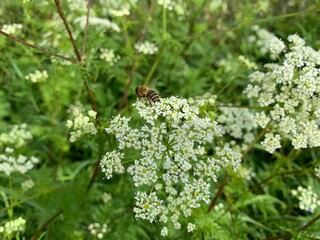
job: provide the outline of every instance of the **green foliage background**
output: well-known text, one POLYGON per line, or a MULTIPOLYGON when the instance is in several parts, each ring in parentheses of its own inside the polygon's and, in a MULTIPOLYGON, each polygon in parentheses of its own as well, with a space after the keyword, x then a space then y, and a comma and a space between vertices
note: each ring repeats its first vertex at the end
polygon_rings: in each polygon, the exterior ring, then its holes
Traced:
MULTIPOLYGON (((208 92, 217 96, 218 103, 245 106, 252 104, 241 94, 248 82, 248 75, 252 72, 239 61, 238 56, 243 55, 260 67, 269 60, 259 52, 258 48, 248 40, 252 32, 251 27, 256 24, 285 39, 290 34, 297 33, 304 38, 309 45, 316 49, 320 47, 319 1, 292 1, 292 6, 287 5, 289 1, 276 1, 230 0, 224 1, 221 8, 211 12, 208 5, 213 1, 199 0, 185 1, 189 14, 180 17, 174 12, 167 11, 165 17, 166 31, 163 27, 163 8, 153 0, 140 0, 131 10, 131 16, 111 19, 121 27, 121 33, 105 31, 90 25, 84 62, 80 64, 62 65, 60 59, 50 56, 0 35, 0 132, 7 132, 13 124, 27 123, 34 139, 20 152, 39 157, 41 161, 36 168, 28 172, 27 176, 16 174, 12 177, 13 184, 14 216, 22 216, 27 220, 26 239, 30 239, 53 215, 62 210, 60 215, 46 226, 41 239, 93 239, 86 227, 92 222, 107 223, 111 230, 106 234, 105 239, 161 239, 159 225, 134 220, 132 180, 124 174, 107 181, 99 170, 91 190, 86 191, 95 166, 100 158, 114 143, 104 135, 103 128, 96 138, 87 137, 75 143, 70 143, 66 120, 71 118, 68 108, 79 100, 87 110, 91 109, 92 102, 86 88, 86 82, 93 94, 99 116, 103 125, 116 114, 129 79, 135 56, 134 46, 141 37, 141 30, 148 24, 144 38, 155 43, 161 50, 154 56, 139 54, 133 80, 128 92, 128 104, 120 112, 127 116, 133 115, 131 105, 136 99, 134 88, 147 83, 164 97, 173 95, 187 98, 202 95, 208 92), (99 48, 112 48, 122 59, 112 67, 99 58, 99 48), (46 82, 34 84, 24 79, 26 74, 38 70, 48 70, 49 77, 46 82), (21 193, 20 183, 29 178, 35 182, 35 187, 27 193, 21 193), (113 200, 104 204, 101 197, 104 192, 112 194, 113 200), (258 11, 259 4, 269 2, 268 11, 258 11), (151 4, 153 8, 149 18, 147 11, 151 4)), ((192 234, 187 233, 185 226, 181 231, 171 232, 169 239, 296 239, 320 239, 320 222, 316 221, 303 231, 298 230, 317 215, 302 212, 290 196, 291 190, 299 186, 311 185, 320 194, 320 185, 313 173, 314 166, 319 166, 319 149, 310 149, 289 155, 290 147, 289 143, 276 155, 266 154, 257 143, 242 164, 253 168, 256 176, 251 182, 234 173, 217 202, 224 203, 228 210, 221 213, 214 211, 207 213, 207 205, 194 212, 192 218, 198 229, 192 234)), ((73 49, 62 21, 58 16, 54 1, 39 1, 2 0, 0 4, 0 24, 20 23, 24 25, 18 37, 37 46, 75 58, 73 49), (51 30, 51 36, 44 37, 51 30), (40 43, 46 38, 45 44, 40 43)), ((70 1, 61 1, 63 10, 76 37, 76 44, 81 49, 84 30, 72 20, 87 13, 69 8, 70 1)), ((107 1, 93 1, 92 16, 107 17, 107 1)), ((9 197, 8 177, 0 172, 0 191, 9 197)), ((9 220, 3 198, 0 202, 0 226, 9 220)), ((217 190, 222 181, 216 183, 217 190)))

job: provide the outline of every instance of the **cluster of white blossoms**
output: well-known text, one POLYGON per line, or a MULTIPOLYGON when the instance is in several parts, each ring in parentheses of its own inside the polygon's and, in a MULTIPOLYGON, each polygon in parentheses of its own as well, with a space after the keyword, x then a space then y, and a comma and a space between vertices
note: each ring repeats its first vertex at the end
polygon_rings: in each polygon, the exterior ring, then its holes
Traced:
POLYGON ((0 154, 0 172, 4 172, 7 176, 9 176, 14 172, 18 172, 23 174, 25 173, 34 167, 39 161, 39 159, 33 156, 29 158, 26 156, 20 154, 16 156, 14 153, 13 149, 9 148, 5 148, 4 154, 0 154))
POLYGON ((13 34, 18 32, 19 31, 23 28, 23 25, 21 24, 13 23, 11 24, 4 24, 1 29, 3 31, 9 34, 13 34))
POLYGON ((147 41, 140 43, 135 45, 135 49, 139 52, 147 55, 151 55, 155 54, 158 50, 158 48, 154 43, 147 41))
POLYGON ((95 135, 97 132, 97 128, 96 130, 95 125, 93 122, 96 118, 96 112, 92 110, 88 111, 88 116, 84 115, 84 109, 80 106, 75 106, 73 107, 72 108, 72 112, 74 119, 72 120, 68 120, 67 123, 67 127, 73 131, 70 134, 70 139, 69 137, 70 142, 74 142, 80 139, 83 135, 88 134, 95 135))
POLYGON ((256 70, 258 68, 256 64, 256 63, 250 61, 249 59, 242 55, 241 54, 238 58, 241 63, 249 69, 253 69, 256 70))
POLYGON ((102 225, 98 223, 91 223, 93 224, 89 224, 88 229, 89 230, 91 235, 95 237, 97 239, 103 239, 105 234, 109 231, 107 224, 102 224, 102 225))
POLYGON ((275 36, 275 35, 267 30, 256 25, 254 25, 251 29, 255 32, 256 36, 252 35, 249 39, 250 42, 255 42, 255 44, 259 47, 261 54, 265 55, 269 54, 271 59, 275 60, 280 54, 286 50, 286 47, 283 41, 275 36))
POLYGON ((118 1, 110 0, 100 0, 100 3, 103 8, 104 14, 113 16, 114 17, 121 17, 130 15, 130 11, 136 4, 138 0, 116 0, 118 1))
POLYGON ((32 155, 30 158, 21 154, 17 154, 15 150, 22 147, 26 145, 28 141, 32 139, 32 134, 26 129, 27 127, 25 123, 20 125, 14 125, 8 133, 0 133, 0 149, 2 152, 0 155, 0 172, 4 172, 8 177, 14 172, 25 173, 34 167, 40 160, 32 155))
POLYGON ((46 70, 41 71, 37 70, 35 72, 27 74, 25 77, 25 79, 30 81, 34 83, 45 82, 48 77, 48 74, 46 70))
POLYGON ((104 204, 111 202, 112 198, 112 195, 108 193, 104 192, 102 195, 102 199, 103 203, 106 203, 104 204))
MULTIPOLYGON (((116 23, 112 22, 108 19, 105 18, 91 17, 90 18, 89 24, 93 26, 95 26, 99 28, 99 30, 110 30, 118 33, 119 31, 120 33, 120 28, 116 23)), ((86 24, 86 16, 83 16, 75 18, 74 22, 77 24, 79 24, 82 29, 85 28, 86 24)))
POLYGON ((270 153, 281 147, 281 137, 289 138, 295 149, 320 146, 320 132, 319 127, 320 119, 320 51, 316 51, 310 47, 305 46, 305 41, 297 35, 290 35, 288 38, 289 44, 287 53, 284 56, 283 62, 279 64, 265 64, 266 72, 256 71, 249 76, 250 83, 244 91, 248 98, 255 98, 260 106, 266 110, 256 114, 256 121, 263 129, 270 123, 271 132, 265 135, 265 139, 262 143, 270 153))
POLYGON ((129 8, 124 8, 120 9, 110 9, 110 14, 115 17, 121 17, 130 15, 130 13, 129 8))
POLYGON ((222 214, 224 211, 225 207, 223 203, 218 203, 220 204, 216 204, 214 207, 214 210, 218 213, 222 214))
MULTIPOLYGON (((215 154, 208 156, 206 148, 214 149, 214 141, 216 136, 221 136, 221 131, 216 122, 207 117, 203 118, 199 117, 198 108, 190 106, 186 99, 171 97, 169 98, 161 98, 159 102, 150 105, 147 100, 137 101, 134 105, 141 118, 139 122, 144 124, 140 127, 132 128, 130 124, 131 118, 118 115, 111 120, 109 126, 105 129, 108 134, 114 135, 118 143, 117 149, 107 153, 103 158, 100 165, 107 178, 111 178, 113 173, 123 173, 127 167, 127 171, 133 178, 133 183, 137 190, 135 197, 136 203, 134 212, 137 219, 145 219, 151 222, 160 221, 163 225, 172 223, 175 229, 181 229, 180 219, 189 217, 193 209, 201 207, 201 203, 209 204, 212 191, 212 182, 217 180, 216 175, 222 169, 232 167, 235 171, 239 166, 241 156, 227 147, 216 150, 215 154)), ((165 226, 161 232, 162 236, 168 234, 168 230, 165 226)), ((193 225, 189 225, 188 230, 194 229, 193 225)), ((132 127, 137 125, 133 122, 132 127)))
POLYGON ((9 132, 8 133, 4 133, 6 132, 0 134, 0 148, 2 145, 2 147, 6 146, 7 147, 13 147, 17 148, 21 147, 27 143, 28 141, 32 139, 32 135, 30 131, 27 130, 27 125, 25 124, 21 124, 19 125, 13 125, 9 132))
POLYGON ((87 3, 86 1, 78 0, 68 0, 66 1, 68 6, 71 11, 71 12, 75 12, 86 13, 87 9, 87 3))
POLYGON ((233 138, 227 145, 239 153, 247 150, 249 144, 250 144, 254 141, 255 137, 254 131, 257 127, 254 121, 254 114, 250 112, 248 108, 240 108, 229 106, 231 107, 219 107, 220 114, 217 120, 221 125, 224 132, 228 136, 233 138))
POLYGON ((105 61, 111 66, 115 65, 114 64, 120 60, 120 56, 115 54, 113 49, 102 48, 100 49, 101 53, 99 57, 101 57, 99 58, 105 61))
POLYGON ((188 103, 193 106, 195 106, 199 108, 211 106, 214 106, 216 104, 216 100, 217 96, 209 93, 205 93, 203 96, 195 96, 194 98, 190 98, 188 99, 188 103))
POLYGON ((253 179, 253 178, 257 176, 256 175, 253 168, 251 167, 247 167, 241 166, 238 170, 238 172, 239 176, 240 176, 247 181, 249 181, 253 179))
POLYGON ((24 192, 25 192, 33 188, 35 185, 34 181, 32 179, 28 179, 21 183, 21 187, 23 191, 24 192))
POLYGON ((299 208, 302 210, 309 211, 307 212, 313 213, 320 205, 320 201, 318 195, 312 190, 311 186, 308 186, 308 188, 304 188, 300 186, 295 190, 292 190, 292 195, 298 198, 299 202, 299 208))
POLYGON ((175 12, 178 16, 179 21, 183 16, 184 16, 188 15, 187 6, 186 2, 182 0, 157 0, 157 3, 160 5, 165 7, 168 11, 171 11, 175 12))
POLYGON ((21 217, 20 217, 16 219, 5 223, 5 225, 1 226, 0 227, 0 236, 2 235, 6 239, 21 239, 22 235, 21 235, 25 230, 26 224, 26 220, 21 217))

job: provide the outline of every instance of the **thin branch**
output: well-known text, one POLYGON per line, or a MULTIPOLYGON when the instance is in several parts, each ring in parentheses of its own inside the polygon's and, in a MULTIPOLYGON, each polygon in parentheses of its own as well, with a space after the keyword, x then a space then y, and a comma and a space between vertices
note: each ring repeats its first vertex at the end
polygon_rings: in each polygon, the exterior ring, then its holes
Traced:
POLYGON ((95 180, 98 173, 99 168, 100 164, 100 160, 98 160, 95 165, 91 178, 87 187, 87 190, 88 192, 91 188, 95 180))
POLYGON ((229 197, 224 191, 224 197, 225 195, 226 202, 228 206, 228 211, 230 212, 231 222, 233 230, 233 234, 235 238, 235 240, 239 239, 238 233, 236 228, 235 225, 234 213, 233 212, 229 198, 229 197))
MULTIPOLYGON (((274 236, 266 238, 266 240, 275 240, 286 239, 290 239, 292 238, 292 234, 290 233, 286 233, 281 235, 275 236, 274 236)), ((316 217, 311 220, 303 226, 296 231, 299 232, 303 231, 319 220, 320 220, 320 215, 317 215, 316 217)))
POLYGON ((307 223, 305 225, 298 229, 298 231, 302 231, 309 227, 313 224, 319 220, 320 220, 320 214, 314 218, 307 223))
POLYGON ((263 185, 273 179, 274 177, 287 175, 294 174, 301 172, 300 170, 295 170, 291 171, 285 172, 280 172, 273 174, 270 176, 266 178, 260 182, 256 184, 249 188, 249 191, 253 191, 258 188, 262 188, 263 185))
POLYGON ((212 210, 216 203, 218 198, 222 193, 229 179, 229 175, 227 173, 224 177, 224 178, 221 185, 220 186, 217 192, 212 200, 210 205, 207 210, 207 212, 210 212, 212 210))
POLYGON ((163 5, 162 14, 162 43, 160 49, 154 62, 143 84, 146 85, 148 84, 160 61, 161 56, 163 53, 164 49, 166 45, 167 38, 167 34, 166 25, 167 25, 166 20, 166 10, 165 5, 163 5))
POLYGON ((69 36, 69 38, 73 46, 75 54, 76 54, 77 58, 80 63, 82 62, 82 60, 81 56, 77 47, 74 39, 68 22, 65 16, 61 7, 60 1, 58 0, 54 0, 58 11, 61 18, 62 19, 69 36))
POLYGON ((241 159, 242 161, 252 149, 255 143, 256 144, 268 131, 269 133, 270 129, 269 127, 271 123, 271 120, 267 125, 260 133, 255 139, 248 147, 244 153, 242 154, 241 159))
POLYGON ((39 236, 49 224, 55 220, 63 211, 61 210, 59 211, 47 221, 42 225, 32 237, 31 240, 36 240, 39 236))
MULTIPOLYGON (((271 120, 267 125, 260 133, 255 139, 249 146, 243 154, 242 153, 241 160, 243 160, 252 149, 255 143, 257 143, 269 130, 270 132, 269 126, 271 122, 271 120)), ((225 185, 226 186, 229 179, 229 175, 227 174, 226 174, 221 185, 220 186, 217 192, 212 200, 210 205, 207 211, 208 212, 210 212, 215 205, 218 198, 222 193, 224 189, 225 185)))
MULTIPOLYGON (((133 81, 136 68, 137 61, 139 57, 139 53, 137 49, 136 48, 133 59, 132 67, 130 71, 129 80, 126 85, 125 87, 123 97, 122 95, 121 101, 118 108, 118 112, 119 112, 127 105, 128 99, 128 92, 131 85, 133 81)), ((152 18, 151 17, 152 12, 154 3, 152 2, 148 10, 148 14, 146 22, 139 38, 138 43, 139 45, 142 41, 143 42, 147 29, 152 18)))
POLYGON ((82 47, 82 52, 81 54, 83 58, 85 56, 87 41, 88 36, 89 24, 90 12, 92 4, 92 0, 88 0, 87 4, 87 8, 86 23, 84 34, 84 37, 82 47))
POLYGON ((17 37, 7 33, 1 30, 0 29, 0 34, 3 35, 8 38, 15 41, 20 43, 24 45, 37 50, 44 54, 50 55, 55 57, 63 59, 71 62, 76 64, 80 63, 75 59, 73 59, 51 51, 47 50, 46 49, 35 45, 25 41, 17 37))
POLYGON ((89 99, 91 106, 92 110, 96 112, 97 113, 96 120, 97 125, 101 126, 100 121, 100 119, 97 109, 95 100, 93 91, 90 88, 84 76, 83 79, 86 89, 87 93, 88 93, 89 99))

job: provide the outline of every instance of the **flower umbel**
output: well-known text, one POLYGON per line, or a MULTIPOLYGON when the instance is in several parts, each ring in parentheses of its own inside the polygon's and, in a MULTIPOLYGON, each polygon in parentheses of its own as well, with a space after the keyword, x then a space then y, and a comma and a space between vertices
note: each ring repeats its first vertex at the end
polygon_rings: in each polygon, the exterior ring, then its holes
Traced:
POLYGON ((292 190, 292 195, 297 197, 299 201, 299 208, 306 211, 313 213, 320 205, 320 201, 318 195, 312 190, 311 186, 308 186, 308 188, 304 188, 300 186, 295 190, 292 190))
POLYGON ((98 239, 103 239, 105 234, 107 233, 109 229, 108 228, 107 224, 91 223, 90 225, 89 223, 88 229, 90 232, 90 234, 98 239))
POLYGON ((269 121, 271 124, 272 132, 268 134, 262 144, 266 147, 267 151, 273 153, 276 149, 281 147, 280 141, 282 137, 289 138, 294 148, 297 149, 320 146, 320 131, 319 127, 320 107, 320 70, 319 66, 320 62, 320 52, 313 49, 305 45, 305 41, 297 35, 292 35, 288 37, 289 44, 287 53, 284 56, 283 62, 279 64, 274 63, 265 65, 266 72, 257 71, 250 75, 250 80, 251 84, 248 85, 244 92, 250 98, 256 98, 259 105, 267 110, 256 115, 256 121, 261 127, 265 127, 269 121))
POLYGON ((25 230, 26 220, 21 217, 20 217, 16 219, 8 222, 3 226, 0 226, 0 236, 2 235, 7 239, 19 239, 20 234, 22 234, 25 230))
MULTIPOLYGON (((159 221, 165 224, 170 219, 175 229, 181 228, 180 218, 190 216, 192 209, 199 208, 203 202, 208 204, 210 200, 210 190, 212 181, 216 181, 216 174, 222 169, 230 166, 236 170, 239 165, 240 155, 227 148, 217 149, 216 154, 209 156, 204 149, 213 144, 215 137, 221 135, 221 131, 216 122, 207 117, 203 118, 199 117, 198 108, 190 106, 186 99, 171 97, 162 99, 158 102, 151 105, 144 101, 138 101, 134 105, 143 121, 143 126, 139 128, 131 128, 131 118, 117 116, 112 119, 109 126, 105 131, 109 134, 114 135, 118 144, 118 149, 108 152, 101 161, 100 165, 107 178, 112 177, 113 172, 122 173, 126 165, 128 173, 132 175, 135 187, 143 187, 144 191, 136 190, 136 206, 134 210, 136 218, 145 219, 151 222, 159 221), (123 164, 125 159, 128 164, 123 164), (145 187, 150 188, 147 192, 145 187)), ((167 229, 163 228, 161 235, 167 235, 167 229)), ((189 230, 194 229, 191 224, 189 230)))
POLYGON ((80 106, 75 106, 72 108, 72 112, 74 117, 73 122, 72 120, 68 120, 67 122, 67 126, 68 128, 74 130, 71 132, 70 139, 69 137, 70 142, 74 142, 81 138, 84 134, 90 134, 94 135, 98 132, 97 131, 93 122, 91 121, 95 120, 96 116, 96 112, 92 110, 88 111, 88 116, 83 115, 84 109, 80 106))

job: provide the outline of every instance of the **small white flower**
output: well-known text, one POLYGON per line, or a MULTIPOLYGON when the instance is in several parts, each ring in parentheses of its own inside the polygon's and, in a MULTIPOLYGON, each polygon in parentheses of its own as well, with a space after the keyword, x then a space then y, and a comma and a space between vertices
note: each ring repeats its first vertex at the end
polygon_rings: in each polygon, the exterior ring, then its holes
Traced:
POLYGON ((37 70, 36 71, 25 76, 25 79, 30 81, 34 83, 36 83, 45 82, 48 77, 48 74, 46 70, 41 71, 37 70))
POLYGON ((165 237, 168 236, 168 228, 167 227, 163 227, 161 230, 161 234, 160 232, 161 236, 165 237))
POLYGON ((320 205, 320 201, 318 195, 312 190, 311 186, 308 186, 308 188, 304 188, 300 186, 295 190, 292 190, 292 195, 298 198, 299 202, 299 208, 306 211, 313 213, 320 205))
POLYGON ((35 182, 34 184, 33 180, 29 179, 30 180, 27 180, 21 183, 21 187, 23 191, 27 191, 34 187, 35 186, 35 182))
POLYGON ((189 223, 188 222, 187 229, 188 233, 193 232, 195 230, 196 226, 195 224, 189 223))
POLYGON ((66 126, 70 129, 72 129, 72 132, 70 134, 70 139, 69 137, 70 142, 74 142, 80 139, 83 135, 88 134, 94 135, 97 133, 97 129, 96 129, 94 124, 93 121, 96 117, 96 112, 92 111, 92 110, 88 112, 88 116, 83 115, 84 109, 80 106, 73 106, 71 109, 74 118, 73 120, 69 120, 66 122, 66 126))
POLYGON ((270 49, 269 50, 271 59, 276 59, 276 57, 280 54, 285 51, 286 47, 283 41, 280 39, 276 37, 272 37, 266 44, 266 48, 270 49))
MULTIPOLYGON (((105 18, 91 17, 90 18, 89 24, 95 26, 99 27, 99 29, 104 30, 110 30, 116 32, 120 32, 120 28, 117 24, 112 22, 108 19, 105 18)), ((82 16, 75 19, 74 22, 78 24, 83 28, 86 26, 86 21, 87 17, 86 16, 82 16)))
POLYGON ((23 27, 23 25, 21 24, 14 23, 10 24, 4 24, 1 29, 3 31, 9 34, 15 34, 20 31, 23 27))
POLYGON ((26 224, 26 220, 21 217, 20 217, 16 219, 5 223, 5 225, 0 227, 0 234, 1 232, 6 236, 18 236, 25 231, 26 224))
POLYGON ((113 49, 102 48, 100 49, 101 53, 99 57, 103 60, 110 64, 110 66, 112 66, 117 62, 120 60, 120 56, 115 54, 113 49))
POLYGON ((262 143, 262 144, 266 149, 269 153, 272 153, 277 149, 281 147, 280 140, 280 136, 279 134, 275 135, 271 133, 267 133, 263 142, 262 143))
POLYGON ((92 223, 88 225, 88 229, 90 232, 90 234, 94 236, 98 239, 103 239, 105 234, 106 233, 110 230, 109 229, 107 225, 108 224, 92 223))
POLYGON ((148 55, 152 55, 156 53, 158 51, 158 47, 155 44, 148 41, 146 41, 139 44, 136 44, 135 47, 136 48, 138 52, 148 55))
POLYGON ((110 14, 113 16, 117 17, 121 17, 130 15, 130 12, 128 8, 123 8, 118 10, 116 9, 110 9, 110 14))

